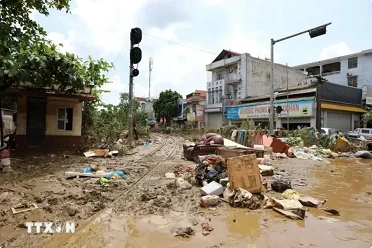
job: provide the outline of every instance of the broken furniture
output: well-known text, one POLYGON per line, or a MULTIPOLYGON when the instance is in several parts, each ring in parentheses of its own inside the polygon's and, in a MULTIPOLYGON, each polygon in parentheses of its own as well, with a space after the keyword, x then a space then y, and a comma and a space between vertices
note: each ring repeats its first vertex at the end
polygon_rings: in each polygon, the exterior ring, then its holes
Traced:
POLYGON ((194 161, 198 161, 198 157, 201 156, 212 154, 217 154, 217 151, 219 147, 223 147, 223 145, 215 144, 189 144, 185 143, 184 145, 183 143, 183 153, 184 157, 188 160, 194 161))

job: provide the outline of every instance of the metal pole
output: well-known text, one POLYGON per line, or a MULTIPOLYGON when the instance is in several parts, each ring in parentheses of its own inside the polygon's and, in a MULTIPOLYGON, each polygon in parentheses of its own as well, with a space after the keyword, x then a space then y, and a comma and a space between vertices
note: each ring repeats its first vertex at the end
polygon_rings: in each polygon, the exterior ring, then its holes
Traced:
POLYGON ((309 29, 305 31, 300 32, 286 37, 276 40, 275 39, 275 43, 277 43, 291 38, 307 33, 315 29, 316 29, 326 26, 333 24, 331 22, 314 28, 309 29))
POLYGON ((286 70, 287 82, 287 138, 289 135, 289 89, 288 74, 288 65, 286 62, 287 72, 286 70))
POLYGON ((273 134, 274 126, 274 46, 275 42, 272 38, 271 40, 271 65, 270 84, 270 105, 269 122, 270 120, 269 127, 269 134, 271 135, 273 134))
MULTIPOLYGON (((130 61, 129 72, 129 95, 128 93, 129 101, 128 120, 128 143, 130 148, 132 147, 133 135, 133 78, 132 73, 133 69, 133 65, 132 61, 130 61)), ((133 49, 133 45, 131 41, 130 48, 131 51, 133 49)))

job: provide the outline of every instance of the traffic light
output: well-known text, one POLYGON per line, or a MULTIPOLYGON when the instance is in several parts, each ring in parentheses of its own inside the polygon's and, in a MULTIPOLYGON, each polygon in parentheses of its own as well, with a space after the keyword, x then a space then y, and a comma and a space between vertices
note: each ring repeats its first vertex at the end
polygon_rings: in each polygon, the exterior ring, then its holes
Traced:
POLYGON ((281 106, 277 106, 276 109, 276 113, 279 114, 283 111, 283 108, 281 106))
POLYGON ((317 28, 313 29, 310 31, 309 32, 310 37, 313 38, 326 34, 327 30, 326 31, 326 26, 324 26, 317 28))
MULTIPOLYGON (((142 59, 142 50, 137 46, 138 47, 134 47, 134 45, 138 45, 142 40, 142 31, 139 27, 131 29, 130 38, 131 46, 130 55, 130 59, 131 65, 136 64, 138 64, 142 59)), ((132 65, 131 77, 135 77, 139 75, 139 71, 138 69, 134 69, 132 65)))

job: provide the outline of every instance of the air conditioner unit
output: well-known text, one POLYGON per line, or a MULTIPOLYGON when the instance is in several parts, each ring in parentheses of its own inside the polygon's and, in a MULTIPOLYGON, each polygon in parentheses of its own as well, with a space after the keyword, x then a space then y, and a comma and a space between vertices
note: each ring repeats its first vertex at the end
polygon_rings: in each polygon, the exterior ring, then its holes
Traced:
POLYGON ((348 78, 349 77, 354 75, 351 73, 347 73, 348 78))
POLYGON ((233 73, 234 70, 233 69, 229 69, 229 73, 233 73))

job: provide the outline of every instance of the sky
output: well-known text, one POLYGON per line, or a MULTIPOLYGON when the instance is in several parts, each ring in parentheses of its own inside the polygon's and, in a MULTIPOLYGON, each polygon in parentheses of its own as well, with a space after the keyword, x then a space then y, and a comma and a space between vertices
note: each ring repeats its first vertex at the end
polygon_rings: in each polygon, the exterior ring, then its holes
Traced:
POLYGON ((175 90, 184 96, 196 90, 205 90, 209 78, 205 67, 224 49, 242 53, 247 53, 260 58, 270 58, 270 38, 278 39, 330 22, 326 35, 312 39, 306 34, 275 44, 274 61, 292 66, 348 54, 372 48, 372 0, 280 0, 138 0, 134 1, 124 0, 72 0, 71 14, 53 10, 48 18, 33 11, 32 18, 45 28, 50 39, 57 44, 63 43, 62 51, 72 52, 84 58, 91 56, 96 59, 102 58, 115 64, 115 68, 108 73, 111 83, 104 87, 111 92, 103 95, 103 102, 114 104, 119 103, 119 92, 129 92, 129 36, 131 28, 138 27, 143 30, 143 38, 140 47, 142 51, 142 60, 138 65, 140 75, 134 79, 134 95, 140 97, 147 97, 149 89, 149 58, 153 57, 153 70, 151 76, 151 97, 157 97, 161 91, 169 89, 175 90))

